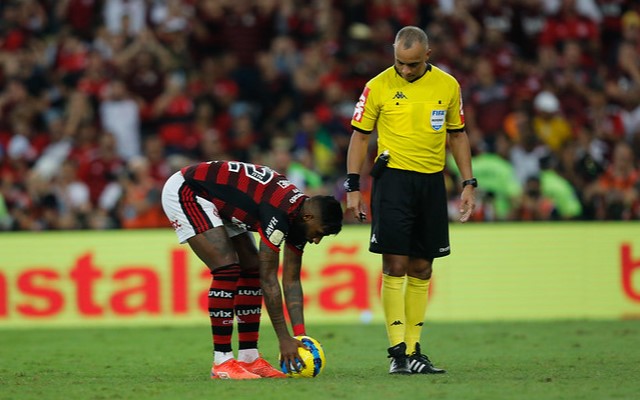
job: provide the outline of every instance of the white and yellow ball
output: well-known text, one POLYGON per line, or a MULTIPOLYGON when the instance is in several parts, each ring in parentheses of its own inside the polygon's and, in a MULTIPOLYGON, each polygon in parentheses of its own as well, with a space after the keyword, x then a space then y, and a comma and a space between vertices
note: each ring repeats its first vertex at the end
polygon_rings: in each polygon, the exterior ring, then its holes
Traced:
POLYGON ((280 359, 280 367, 283 372, 289 376, 295 378, 312 378, 318 376, 324 369, 326 359, 322 345, 315 339, 309 336, 304 336, 295 336, 295 338, 299 340, 308 347, 309 350, 301 347, 298 350, 300 358, 304 361, 305 367, 298 372, 294 371, 290 371, 288 367, 280 359))

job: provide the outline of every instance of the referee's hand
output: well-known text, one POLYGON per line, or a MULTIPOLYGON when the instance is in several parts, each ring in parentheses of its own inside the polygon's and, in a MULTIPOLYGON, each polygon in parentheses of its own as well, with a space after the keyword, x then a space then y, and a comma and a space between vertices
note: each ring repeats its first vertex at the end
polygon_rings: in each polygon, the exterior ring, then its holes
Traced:
POLYGON ((357 220, 362 223, 362 222, 366 221, 367 216, 364 204, 362 200, 362 196, 360 191, 347 192, 347 211, 350 211, 357 220))
POLYGON ((464 223, 468 221, 472 215, 474 211, 476 206, 475 193, 475 188, 471 185, 466 185, 463 190, 461 195, 460 214, 460 222, 464 223))

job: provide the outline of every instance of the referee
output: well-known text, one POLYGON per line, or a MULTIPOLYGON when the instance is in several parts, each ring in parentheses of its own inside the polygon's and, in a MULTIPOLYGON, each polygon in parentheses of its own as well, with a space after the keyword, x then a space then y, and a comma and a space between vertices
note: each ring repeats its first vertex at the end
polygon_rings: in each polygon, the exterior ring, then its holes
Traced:
POLYGON ((433 260, 450 254, 447 202, 443 172, 445 165, 447 139, 462 178, 460 222, 468 221, 475 208, 475 189, 477 182, 472 173, 470 144, 465 131, 463 105, 459 83, 454 77, 429 63, 430 51, 427 34, 418 27, 406 26, 397 33, 394 44, 395 63, 367 83, 355 108, 351 123, 353 130, 347 156, 347 178, 344 184, 347 194, 347 207, 361 222, 366 216, 366 209, 359 188, 359 176, 365 160, 371 131, 378 129, 378 156, 371 173, 374 179, 371 207, 372 220, 369 251, 382 255, 383 280, 381 293, 389 345, 390 374, 414 374, 445 373, 444 369, 436 368, 422 351, 419 343, 426 310, 433 260))

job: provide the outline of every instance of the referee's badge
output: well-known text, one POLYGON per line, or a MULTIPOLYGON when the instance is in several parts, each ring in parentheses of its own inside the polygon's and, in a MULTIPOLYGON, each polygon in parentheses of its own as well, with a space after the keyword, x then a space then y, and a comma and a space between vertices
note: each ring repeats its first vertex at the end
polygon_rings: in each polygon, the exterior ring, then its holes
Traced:
POLYGON ((445 120, 446 110, 432 110, 431 113, 430 123, 433 130, 437 131, 441 129, 443 125, 445 120))

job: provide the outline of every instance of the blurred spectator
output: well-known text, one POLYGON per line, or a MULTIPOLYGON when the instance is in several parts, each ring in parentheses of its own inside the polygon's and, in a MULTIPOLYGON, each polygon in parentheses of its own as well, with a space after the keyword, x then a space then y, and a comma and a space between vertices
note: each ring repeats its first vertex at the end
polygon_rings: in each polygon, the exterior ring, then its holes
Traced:
POLYGON ((589 186, 585 192, 585 201, 593 210, 594 218, 598 220, 624 220, 637 219, 640 215, 640 173, 634 165, 633 153, 631 148, 626 142, 619 142, 615 147, 611 164, 600 178, 589 186))
POLYGON ((104 130, 114 135, 118 155, 125 160, 140 155, 141 138, 140 125, 140 115, 138 103, 133 99, 125 85, 124 81, 116 79, 112 81, 107 88, 105 98, 100 105, 100 119, 104 130))
POLYGON ((113 33, 124 33, 131 37, 142 31, 146 25, 146 17, 147 9, 145 0, 104 0, 103 17, 108 30, 113 33))
POLYGON ((91 202, 95 205, 98 205, 105 189, 112 182, 116 181, 121 172, 124 168, 125 162, 117 153, 116 146, 116 138, 111 134, 105 133, 100 137, 98 146, 90 157, 82 167, 80 173, 81 179, 89 185, 91 202))
POLYGON ((497 137, 503 133, 503 121, 511 111, 511 93, 508 85, 498 79, 494 73, 492 64, 488 59, 482 58, 476 63, 474 73, 474 82, 466 94, 466 105, 465 121, 472 140, 472 145, 478 146, 491 152, 495 151, 497 137))
POLYGON ((580 218, 582 214, 582 206, 574 188, 568 180, 563 177, 555 170, 556 162, 552 155, 541 160, 541 169, 540 178, 542 195, 551 200, 555 206, 555 214, 559 220, 571 220, 580 218))
POLYGON ((134 157, 128 162, 125 174, 121 175, 122 195, 118 207, 118 216, 120 221, 121 227, 125 229, 152 228, 164 227, 167 225, 165 216, 162 210, 160 202, 160 198, 162 186, 153 178, 148 160, 143 157, 134 157))
POLYGON ((90 194, 88 186, 78 178, 78 164, 72 160, 67 160, 62 165, 52 183, 52 194, 54 195, 57 215, 50 228, 59 229, 79 229, 87 227, 87 220, 92 209, 90 198, 90 194))
POLYGON ((155 122, 156 130, 163 141, 168 154, 178 153, 187 154, 195 154, 198 144, 198 138, 193 130, 190 129, 190 122, 193 116, 194 106, 192 98, 186 94, 186 84, 184 75, 177 73, 167 75, 164 92, 157 98, 153 104, 151 112, 151 116, 155 122))
POLYGON ((514 216, 514 220, 525 221, 547 221, 553 219, 554 206, 553 202, 542 194, 541 184, 540 179, 536 176, 532 176, 527 179, 524 187, 523 194, 515 211, 514 216))
POLYGON ((92 35, 92 28, 96 26, 99 19, 99 12, 101 4, 105 0, 57 0, 55 6, 55 14, 57 20, 69 23, 75 33, 84 39, 90 39, 92 35))
MULTIPOLYGON (((500 221, 509 220, 521 194, 522 188, 516 176, 513 165, 508 161, 509 144, 508 140, 503 134, 496 138, 495 152, 483 152, 473 157, 472 162, 475 177, 482 183, 482 188, 478 187, 480 194, 479 198, 485 206, 491 203, 491 213, 483 212, 494 221, 500 221)), ((454 168, 455 163, 448 161, 449 168, 456 176, 459 175, 457 168, 454 168)))
POLYGON ((559 153, 561 149, 572 137, 572 132, 570 124, 562 114, 558 98, 552 93, 548 91, 542 91, 536 95, 533 104, 535 112, 533 119, 533 128, 536 135, 552 152, 559 153))
MULTIPOLYGON (((317 194, 326 193, 326 189, 323 185, 322 177, 314 171, 306 167, 301 163, 294 159, 289 147, 287 139, 284 143, 273 142, 271 152, 269 166, 278 171, 282 171, 292 183, 302 191, 312 196, 317 194)), ((304 157, 304 149, 297 154, 304 157)))
POLYGON ((531 120, 526 117, 521 123, 523 126, 520 135, 520 140, 516 143, 512 145, 509 154, 509 159, 513 166, 517 178, 520 184, 524 186, 530 177, 539 175, 540 169, 540 160, 549 155, 549 150, 546 145, 542 144, 531 128, 531 120))

